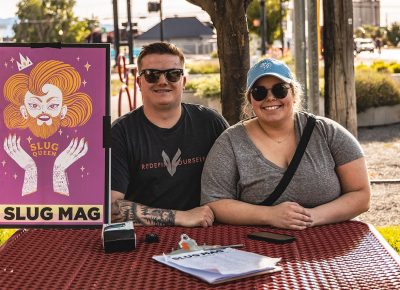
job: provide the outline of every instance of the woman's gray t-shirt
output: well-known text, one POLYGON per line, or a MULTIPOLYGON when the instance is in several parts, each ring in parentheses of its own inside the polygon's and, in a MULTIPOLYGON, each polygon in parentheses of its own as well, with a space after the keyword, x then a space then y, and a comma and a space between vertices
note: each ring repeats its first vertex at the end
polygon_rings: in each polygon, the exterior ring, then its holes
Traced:
MULTIPOLYGON (((242 122, 240 122, 225 131, 215 142, 207 157, 202 175, 201 188, 201 205, 222 199, 238 199, 253 204, 257 204, 265 200, 274 190, 286 170, 266 159, 250 139, 242 122)), ((361 146, 351 133, 339 124, 331 119, 316 116, 317 122, 298 168, 290 183, 284 192, 274 204, 290 201, 296 202, 305 207, 313 207, 330 202, 340 196, 341 192, 340 182, 334 168, 363 157, 363 152, 361 146)), ((295 125, 297 143, 307 122, 308 113, 299 112, 295 114, 295 125)))

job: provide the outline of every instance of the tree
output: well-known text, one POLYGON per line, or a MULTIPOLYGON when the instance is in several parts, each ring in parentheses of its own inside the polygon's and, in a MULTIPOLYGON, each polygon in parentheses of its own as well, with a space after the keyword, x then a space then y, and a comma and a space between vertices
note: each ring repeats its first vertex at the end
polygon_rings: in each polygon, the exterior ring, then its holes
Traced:
POLYGON ((325 112, 328 117, 338 122, 349 130, 355 136, 357 136, 357 121, 354 70, 353 39, 353 30, 352 19, 353 15, 352 0, 339 0, 335 1, 327 0, 323 0, 324 27, 323 34, 324 51, 325 73, 325 112))
POLYGON ((239 121, 243 99, 243 95, 246 87, 246 77, 249 66, 249 38, 246 17, 246 10, 249 4, 249 0, 228 0, 224 1, 206 0, 186 0, 189 2, 200 7, 208 13, 217 31, 217 41, 218 53, 220 64, 222 113, 229 123, 233 124, 239 121))
POLYGON ((354 33, 355 37, 364 38, 371 38, 382 37, 381 32, 379 27, 371 25, 363 25, 362 27, 358 27, 358 28, 354 30, 354 33))
POLYGON ((388 41, 390 41, 396 48, 400 40, 400 27, 399 23, 395 22, 391 25, 391 28, 387 30, 387 37, 388 41))
MULTIPOLYGON (((281 13, 281 2, 285 2, 288 0, 266 0, 265 8, 266 12, 267 29, 266 34, 266 39, 268 44, 272 44, 275 39, 281 39, 281 35, 280 24, 285 18, 285 13, 281 13)), ((260 35, 260 25, 254 25, 255 23, 259 24, 257 20, 260 20, 261 14, 260 5, 259 1, 252 1, 249 5, 247 9, 247 14, 249 31, 260 35)))
POLYGON ((20 0, 17 5, 18 8, 17 13, 19 20, 13 27, 15 34, 15 41, 20 42, 82 42, 90 33, 87 21, 78 21, 78 18, 73 15, 73 8, 75 4, 76 0, 20 0))

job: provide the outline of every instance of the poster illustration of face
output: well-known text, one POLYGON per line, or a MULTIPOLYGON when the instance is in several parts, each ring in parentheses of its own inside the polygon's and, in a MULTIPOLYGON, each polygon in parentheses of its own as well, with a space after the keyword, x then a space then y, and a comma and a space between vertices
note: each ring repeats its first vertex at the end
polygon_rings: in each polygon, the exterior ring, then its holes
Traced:
POLYGON ((106 185, 106 175, 108 171, 106 159, 106 151, 103 147, 103 116, 109 115, 108 101, 109 95, 109 46, 100 44, 94 45, 67 45, 61 48, 44 47, 38 48, 12 44, 0 46, 0 109, 1 113, 0 127, 0 225, 14 226, 25 225, 100 225, 105 221, 106 185))

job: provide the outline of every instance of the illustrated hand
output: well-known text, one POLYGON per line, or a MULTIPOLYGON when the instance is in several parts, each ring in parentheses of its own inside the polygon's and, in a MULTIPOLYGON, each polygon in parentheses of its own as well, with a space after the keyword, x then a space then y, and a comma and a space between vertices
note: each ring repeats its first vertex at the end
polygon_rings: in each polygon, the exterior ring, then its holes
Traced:
POLYGON ((7 154, 25 171, 23 184, 22 191, 22 196, 32 193, 37 191, 37 167, 35 162, 29 154, 21 147, 20 142, 20 137, 17 138, 15 134, 9 136, 5 138, 3 146, 7 154))
POLYGON ((272 219, 271 225, 279 228, 300 230, 304 229, 308 227, 312 224, 312 220, 310 212, 306 209, 301 206, 297 203, 293 202, 284 202, 280 204, 271 207, 271 221, 272 219))
POLYGON ((74 138, 70 143, 66 149, 57 157, 54 164, 54 168, 56 168, 59 170, 65 171, 68 167, 86 154, 88 150, 88 147, 87 142, 85 142, 83 137, 78 143, 78 138, 74 138))
POLYGON ((36 163, 35 162, 29 154, 27 154, 25 150, 21 147, 20 142, 20 137, 17 138, 15 134, 14 135, 10 135, 4 139, 4 149, 9 156, 23 169, 26 170, 31 167, 36 167, 36 163))
POLYGON ((205 227, 212 226, 212 225, 214 221, 214 216, 213 212, 209 206, 205 205, 203 206, 197 207, 187 211, 177 211, 176 214, 176 226, 193 227, 200 226, 205 227))
POLYGON ((83 137, 78 143, 78 138, 74 138, 70 143, 66 149, 56 158, 53 168, 53 191, 65 195, 69 196, 68 180, 65 171, 68 167, 86 154, 88 150, 87 142, 85 142, 83 137))

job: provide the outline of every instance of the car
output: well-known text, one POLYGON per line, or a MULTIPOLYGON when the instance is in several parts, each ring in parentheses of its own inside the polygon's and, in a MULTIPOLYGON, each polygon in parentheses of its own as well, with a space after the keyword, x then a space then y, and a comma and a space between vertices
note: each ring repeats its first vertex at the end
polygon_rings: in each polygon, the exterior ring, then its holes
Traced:
POLYGON ((370 38, 355 38, 354 41, 354 49, 356 53, 359 53, 363 51, 368 51, 372 53, 373 53, 375 49, 375 45, 374 41, 370 38))

